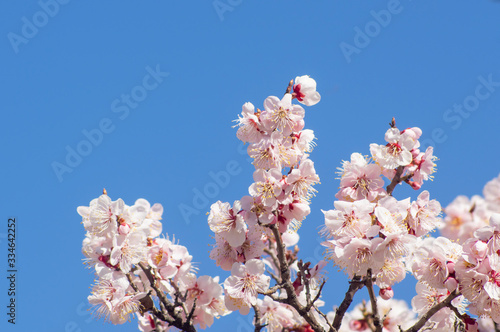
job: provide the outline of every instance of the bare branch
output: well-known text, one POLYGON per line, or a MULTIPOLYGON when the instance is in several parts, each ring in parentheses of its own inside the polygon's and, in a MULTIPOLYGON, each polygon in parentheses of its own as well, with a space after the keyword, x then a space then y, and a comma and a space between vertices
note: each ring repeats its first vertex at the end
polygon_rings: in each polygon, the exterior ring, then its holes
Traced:
POLYGON ((376 296, 375 296, 373 288, 372 271, 371 269, 368 269, 367 272, 366 284, 370 298, 371 307, 372 311, 373 323, 375 328, 375 332, 382 332, 382 327, 380 319, 378 312, 376 296))
POLYGON ((347 291, 344 299, 341 304, 336 310, 336 314, 332 325, 335 330, 339 329, 342 322, 343 317, 345 313, 350 306, 353 300, 354 296, 356 292, 364 287, 364 281, 362 281, 360 276, 355 275, 351 281, 350 280, 350 285, 348 291, 347 291))
POLYGON ((151 287, 155 290, 156 294, 160 300, 160 306, 165 310, 167 314, 160 312, 155 308, 153 312, 157 317, 175 327, 183 331, 190 332, 196 332, 195 328, 190 320, 186 321, 183 320, 183 317, 179 316, 175 306, 167 299, 162 291, 158 288, 156 284, 155 279, 151 272, 151 267, 147 267, 140 263, 138 264, 145 273, 147 277, 150 282, 151 287))
POLYGON ((321 325, 317 322, 315 318, 310 311, 307 311, 305 307, 301 305, 298 299, 294 289, 290 274, 288 263, 285 256, 285 246, 282 240, 281 235, 276 224, 267 226, 272 230, 274 237, 276 241, 277 256, 279 264, 280 275, 282 282, 283 288, 286 290, 287 298, 278 302, 286 303, 293 307, 306 321, 315 332, 325 332, 321 325))

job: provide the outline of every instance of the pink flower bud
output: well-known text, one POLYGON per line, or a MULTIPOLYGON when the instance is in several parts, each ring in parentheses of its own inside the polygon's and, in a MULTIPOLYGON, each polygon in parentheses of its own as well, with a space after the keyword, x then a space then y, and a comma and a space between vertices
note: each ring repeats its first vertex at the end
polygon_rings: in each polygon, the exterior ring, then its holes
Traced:
POLYGON ((367 329, 368 328, 368 324, 363 320, 354 320, 349 323, 349 328, 354 331, 363 331, 367 329))
POLYGON ((454 266, 455 268, 455 263, 451 261, 448 261, 447 264, 448 273, 451 274, 455 272, 454 266))
POLYGON ((486 243, 482 241, 478 241, 474 244, 473 249, 473 253, 478 257, 482 258, 486 256, 486 254, 488 247, 487 243, 486 243))
POLYGON ((120 225, 118 229, 119 233, 119 234, 124 235, 128 234, 130 231, 130 226, 128 224, 124 223, 120 225))
POLYGON ((380 297, 384 299, 384 300, 388 300, 394 297, 394 292, 391 287, 386 287, 388 288, 380 289, 379 293, 380 297))
POLYGON ((457 289, 458 283, 456 279, 452 277, 448 277, 446 281, 444 283, 445 287, 451 292, 452 292, 457 289))
POLYGON ((409 183, 412 188, 412 189, 417 190, 419 190, 421 188, 421 184, 418 183, 414 181, 410 181, 409 183))

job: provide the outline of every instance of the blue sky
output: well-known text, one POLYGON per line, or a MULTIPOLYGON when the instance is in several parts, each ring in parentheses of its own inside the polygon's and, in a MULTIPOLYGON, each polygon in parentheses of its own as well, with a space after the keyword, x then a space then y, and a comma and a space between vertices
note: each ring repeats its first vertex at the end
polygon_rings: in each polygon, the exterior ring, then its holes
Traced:
MULTIPOLYGON (((15 328, 6 322, 7 280, 2 276, 0 283, 1 331, 136 331, 136 322, 117 327, 89 318, 86 302, 93 276, 82 264, 81 243, 85 234, 75 207, 87 204, 106 188, 112 199, 122 198, 129 204, 142 197, 165 206, 164 231, 187 246, 202 274, 228 276, 207 257, 213 240, 205 218, 210 204, 218 200, 231 202, 247 194, 253 172, 231 127, 244 102, 250 101, 258 108, 268 95, 281 96, 289 80, 305 73, 316 79, 323 100, 306 111, 306 127, 315 131, 318 145, 311 156, 321 180, 311 213, 300 230, 300 257, 315 262, 322 258, 317 233, 324 221, 321 211, 331 209, 337 188, 336 168, 354 152, 369 153, 369 143, 382 143, 390 119, 394 116, 400 128, 419 126, 423 131, 422 139, 432 144, 439 159, 434 181, 423 186, 445 206, 460 194, 480 194, 485 183, 499 174, 500 76, 500 36, 498 32, 499 3, 495 1, 316 1, 307 3, 296 1, 259 2, 232 0, 194 2, 166 1, 145 3, 109 1, 44 0, 6 3, 0 14, 1 97, 3 103, 0 150, 3 157, 0 183, 2 272, 6 276, 7 221, 10 216, 17 219, 17 319, 15 328), (226 169, 230 164, 239 169, 215 196, 193 206, 194 193, 213 181, 210 175, 226 169), (182 206, 191 206, 194 212, 189 217, 181 213, 182 206), (68 157, 71 151, 83 151, 84 157, 68 157), (93 134, 94 144, 85 135, 93 134)), ((329 265, 329 282, 324 294, 328 309, 340 303, 348 286, 347 278, 329 265)), ((248 318, 234 314, 216 321, 211 330, 249 331, 248 318)), ((397 298, 412 299, 415 280, 410 276, 395 289, 397 298)), ((401 199, 417 195, 411 189, 398 187, 394 195, 401 199)))

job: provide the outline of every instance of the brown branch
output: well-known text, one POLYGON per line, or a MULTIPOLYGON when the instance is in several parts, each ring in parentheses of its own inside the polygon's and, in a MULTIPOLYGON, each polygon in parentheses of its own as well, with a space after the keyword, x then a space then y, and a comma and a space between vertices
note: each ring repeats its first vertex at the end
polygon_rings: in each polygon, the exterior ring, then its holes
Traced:
POLYGON ((363 288, 365 284, 361 277, 355 275, 351 281, 350 280, 350 285, 348 291, 347 291, 344 299, 341 304, 336 310, 334 321, 332 325, 335 330, 339 329, 342 322, 343 317, 345 313, 350 306, 353 300, 355 293, 359 290, 363 288))
POLYGON ((277 252, 277 256, 279 263, 280 276, 282 281, 283 288, 285 289, 287 296, 282 303, 286 303, 293 307, 306 321, 315 332, 325 332, 321 325, 317 322, 315 318, 310 311, 307 311, 305 307, 301 305, 298 299, 293 286, 291 279, 289 267, 285 255, 285 246, 282 240, 281 235, 276 224, 267 226, 272 230, 274 237, 276 241, 277 252))
MULTIPOLYGON (((274 264, 278 270, 279 272, 279 267, 280 265, 275 253, 270 249, 264 248, 264 252, 270 256, 274 264)), ((271 274, 273 277, 277 282, 277 283, 281 283, 281 282, 280 278, 279 278, 273 274, 271 274)), ((268 244, 271 245, 271 243, 268 244)))
MULTIPOLYGON (((193 302, 193 306, 188 316, 187 317, 187 323, 191 324, 195 310, 196 306, 197 298, 195 297, 193 302)), ((183 307, 185 308, 185 304, 183 307)))
POLYGON ((326 323, 329 328, 329 332, 336 332, 338 331, 334 329, 332 325, 328 320, 327 316, 322 312, 313 304, 313 308, 315 309, 318 314, 322 316, 326 323))
POLYGON ((278 284, 276 285, 264 292, 258 292, 259 294, 264 295, 268 295, 268 296, 273 294, 278 290, 283 287, 282 286, 281 284, 278 284))
POLYGON ((293 85, 293 79, 291 80, 290 81, 287 87, 285 94, 290 93, 293 85))
POLYGON ((321 294, 323 288, 326 282, 327 281, 323 280, 318 292, 313 300, 306 306, 306 310, 309 310, 319 298, 321 294))
POLYGON ((388 195, 392 196, 392 193, 396 186, 398 184, 402 182, 401 175, 402 175, 404 170, 404 166, 400 166, 396 169, 396 173, 390 184, 386 187, 386 192, 387 190, 388 195))
POLYGON ((129 282, 129 283, 135 292, 139 292, 138 287, 134 284, 130 275, 130 273, 126 273, 128 274, 125 274, 129 282))
POLYGON ((417 323, 405 331, 403 332, 415 332, 419 331, 432 316, 440 310, 445 307, 448 307, 455 298, 461 295, 461 293, 455 290, 455 291, 449 294, 447 298, 443 301, 437 304, 430 309, 419 319, 417 323))
POLYGON ((260 332, 267 324, 262 325, 260 321, 260 311, 258 306, 257 305, 253 305, 254 312, 254 316, 255 324, 254 322, 255 330, 253 331, 257 332, 260 332))
MULTIPOLYGON (((145 273, 147 277, 150 282, 151 287, 155 290, 156 294, 160 300, 160 304, 168 314, 168 315, 162 314, 163 318, 167 318, 170 316, 171 319, 165 320, 167 322, 171 325, 183 331, 188 332, 196 332, 195 328, 190 321, 183 321, 182 317, 178 315, 176 308, 165 296, 163 292, 156 286, 155 279, 151 272, 151 267, 147 267, 140 263, 138 264, 145 273)), ((158 314, 157 310, 153 311, 158 318, 162 319, 158 314)))
POLYGON ((380 319, 378 312, 376 296, 375 296, 373 288, 372 271, 373 270, 369 269, 367 271, 366 285, 369 294, 372 312, 373 322, 373 324, 375 328, 375 332, 382 332, 382 327, 380 319))

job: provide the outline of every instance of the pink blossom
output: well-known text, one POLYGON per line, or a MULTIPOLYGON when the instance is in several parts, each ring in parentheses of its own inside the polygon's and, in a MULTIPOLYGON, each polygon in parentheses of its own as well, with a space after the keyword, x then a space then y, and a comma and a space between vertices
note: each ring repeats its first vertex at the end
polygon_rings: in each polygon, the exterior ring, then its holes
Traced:
POLYGON ((433 147, 428 147, 425 153, 420 153, 413 161, 413 165, 407 168, 409 172, 413 172, 412 180, 417 184, 415 185, 421 186, 424 180, 432 179, 432 175, 435 171, 436 164, 433 162, 438 158, 433 155, 433 147))
POLYGON ((287 92, 281 100, 273 96, 268 97, 264 102, 265 111, 261 115, 261 120, 267 132, 272 132, 276 130, 281 132, 283 136, 289 136, 292 132, 300 131, 303 126, 303 119, 305 112, 301 106, 292 104, 292 95, 287 92))
POLYGON ((354 238, 342 249, 339 262, 335 262, 340 266, 344 268, 351 279, 355 275, 366 275, 368 269, 372 269, 375 275, 384 264, 384 252, 380 250, 376 250, 378 246, 384 239, 379 238, 375 238, 371 240, 354 238))
POLYGON ((116 227, 117 215, 121 215, 123 213, 125 206, 124 202, 120 199, 114 202, 111 201, 110 197, 104 194, 98 198, 91 201, 88 207, 84 206, 77 207, 77 211, 83 218, 83 223, 86 230, 94 234, 102 234, 107 231, 116 231, 116 227))
POLYGON ((470 199, 465 196, 458 196, 443 210, 446 215, 440 228, 440 231, 442 235, 452 240, 457 240, 460 244, 472 237, 475 231, 480 228, 487 225, 491 213, 488 209, 484 199, 479 196, 474 196, 470 199))
POLYGON ((435 229, 439 222, 438 216, 441 212, 441 206, 439 202, 435 200, 429 200, 429 191, 423 191, 418 197, 416 202, 412 202, 406 222, 410 233, 416 236, 422 236, 435 229))
POLYGON ((246 306, 255 305, 257 302, 257 298, 258 292, 263 292, 268 289, 271 277, 264 275, 265 269, 265 265, 261 260, 255 259, 251 259, 244 264, 238 263, 234 263, 231 270, 231 276, 226 279, 224 283, 224 287, 229 297, 233 299, 241 299, 242 303, 241 304, 246 306))
POLYGON ((397 128, 390 128, 385 135, 385 140, 389 143, 386 145, 371 144, 370 149, 372 156, 378 164, 387 169, 394 169, 400 166, 408 166, 412 161, 412 155, 410 151, 415 147, 416 143, 415 141, 409 133, 403 133, 401 134, 397 128))
POLYGON ((487 183, 483 189, 483 194, 489 209, 492 211, 500 213, 500 175, 496 178, 495 178, 487 183))
POLYGON ((364 157, 357 153, 353 153, 351 156, 351 162, 344 162, 341 171, 340 191, 334 196, 338 199, 351 201, 356 200, 367 199, 373 202, 380 196, 385 195, 384 182, 380 176, 381 174, 381 169, 379 165, 373 164, 369 164, 364 157))
POLYGON ((281 194, 282 190, 282 185, 281 180, 282 174, 279 169, 274 168, 267 171, 258 168, 254 173, 253 176, 255 182, 249 188, 249 193, 254 197, 259 197, 264 206, 269 207, 273 206, 276 202, 276 198, 281 194))
POLYGON ((325 227, 322 232, 329 238, 332 237, 336 239, 347 236, 348 237, 355 237, 362 238, 366 236, 368 229, 372 228, 372 221, 371 214, 376 205, 365 199, 353 202, 336 201, 334 204, 336 210, 322 211, 325 216, 325 227))
POLYGON ((319 177, 316 173, 313 162, 309 159, 304 159, 300 164, 298 168, 293 169, 287 177, 286 181, 289 185, 285 191, 288 194, 292 192, 300 197, 305 199, 309 199, 316 191, 313 187, 313 185, 319 182, 319 177))
POLYGON ((235 201, 232 207, 227 203, 223 203, 218 201, 212 205, 208 219, 208 223, 212 231, 221 235, 228 241, 231 246, 236 247, 241 245, 245 241, 246 226, 241 213, 241 205, 240 201, 235 201))
POLYGON ((253 104, 248 102, 243 105, 242 110, 242 116, 235 120, 238 124, 239 128, 237 132, 237 138, 246 143, 247 142, 254 143, 260 141, 263 136, 263 132, 261 126, 259 117, 259 113, 255 113, 255 108, 253 104))
POLYGON ((249 196, 244 196, 241 200, 241 205, 244 212, 244 218, 248 226, 254 226, 259 222, 262 224, 267 224, 271 223, 274 219, 274 215, 272 211, 272 207, 268 207, 263 204, 260 196, 255 197, 249 196))
POLYGON ((300 102, 307 106, 311 106, 317 104, 321 99, 320 95, 316 90, 316 81, 307 75, 302 76, 295 78, 295 84, 293 87, 293 96, 300 102))
POLYGON ((249 156, 254 159, 253 164, 257 169, 263 169, 267 170, 271 168, 278 168, 288 166, 290 166, 290 161, 292 158, 292 152, 289 147, 281 143, 283 139, 281 132, 274 131, 271 135, 265 136, 259 141, 248 146, 247 151, 249 156))

